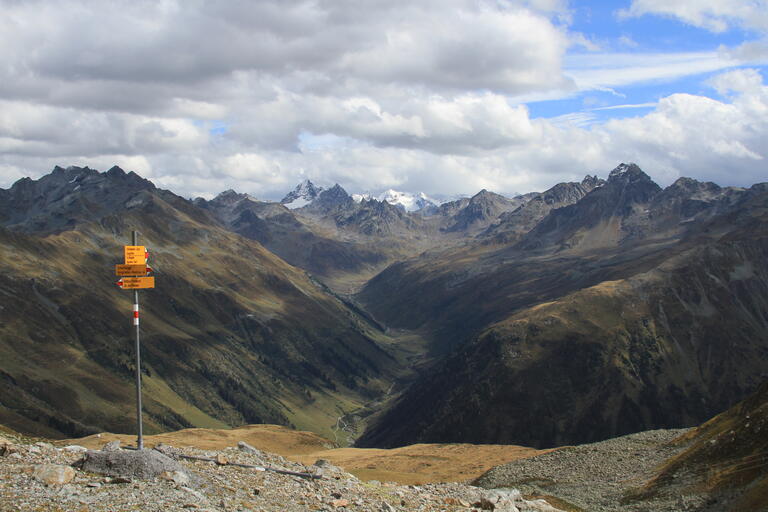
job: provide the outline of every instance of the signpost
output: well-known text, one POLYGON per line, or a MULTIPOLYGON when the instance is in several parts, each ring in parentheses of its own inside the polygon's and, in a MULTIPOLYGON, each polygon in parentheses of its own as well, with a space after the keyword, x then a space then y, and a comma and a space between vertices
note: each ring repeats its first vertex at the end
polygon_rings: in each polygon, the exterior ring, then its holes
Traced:
POLYGON ((132 245, 124 247, 124 264, 115 264, 115 273, 120 278, 116 283, 121 289, 134 289, 133 322, 135 330, 136 376, 137 437, 137 449, 143 450, 142 400, 141 391, 141 367, 140 344, 139 312, 138 289, 145 289, 154 288, 155 282, 154 278, 147 275, 153 271, 147 264, 149 254, 145 247, 137 245, 138 241, 138 232, 134 230, 132 234, 132 245))

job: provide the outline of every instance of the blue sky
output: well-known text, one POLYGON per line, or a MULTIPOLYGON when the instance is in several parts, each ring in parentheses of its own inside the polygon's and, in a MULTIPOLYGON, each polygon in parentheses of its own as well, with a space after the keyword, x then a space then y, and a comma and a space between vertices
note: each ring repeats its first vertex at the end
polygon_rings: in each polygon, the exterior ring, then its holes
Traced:
POLYGON ((471 194, 483 188, 509 194, 545 189, 559 182, 581 179, 586 173, 604 176, 620 162, 634 161, 664 187, 682 175, 740 187, 767 180, 768 138, 768 0, 628 0, 624 1, 508 0, 396 0, 381 2, 327 0, 188 2, 177 0, 140 4, 126 0, 71 0, 27 2, 0 0, 4 14, 0 23, 0 187, 26 176, 39 177, 58 165, 86 165, 103 170, 117 164, 182 195, 209 197, 229 187, 265 199, 278 199, 306 177, 324 186, 341 183, 350 193, 391 189, 440 195, 471 194))

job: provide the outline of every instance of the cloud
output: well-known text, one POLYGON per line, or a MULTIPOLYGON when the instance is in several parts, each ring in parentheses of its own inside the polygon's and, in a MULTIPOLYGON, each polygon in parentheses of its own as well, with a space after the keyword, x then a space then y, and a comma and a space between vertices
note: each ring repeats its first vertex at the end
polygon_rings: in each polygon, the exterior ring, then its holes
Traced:
POLYGON ((671 2, 667 0, 633 0, 631 6, 627 9, 619 11, 620 17, 633 17, 648 14, 655 14, 676 18, 689 24, 715 32, 723 32, 733 27, 737 27, 755 30, 763 33, 768 32, 768 2, 764 0, 689 0, 682 2, 671 2))
POLYGON ((618 87, 665 80, 670 80, 701 73, 718 71, 738 65, 742 62, 725 52, 717 51, 705 52, 657 53, 594 53, 569 56, 566 60, 566 73, 571 76, 580 90, 591 90, 618 87))
MULTIPOLYGON (((506 194, 547 188, 558 181, 579 179, 587 172, 605 173, 620 161, 635 160, 665 184, 681 173, 741 185, 760 178, 753 164, 766 156, 765 93, 762 77, 754 70, 721 75, 709 81, 721 99, 690 95, 669 95, 643 116, 596 125, 592 112, 577 112, 550 119, 532 119, 524 99, 561 98, 588 90, 612 91, 628 85, 726 69, 743 61, 735 50, 671 54, 605 53, 566 54, 574 44, 597 50, 586 36, 569 32, 570 14, 566 0, 398 0, 363 2, 340 0, 181 2, 63 0, 59 2, 0 0, 0 186, 7 186, 23 175, 39 176, 58 164, 107 168, 117 163, 185 196, 211 195, 228 187, 277 200, 304 177, 328 185, 338 181, 352 192, 393 188, 442 194, 471 193, 486 187, 506 194)), ((632 16, 651 9, 650 3, 634 2, 632 16)), ((748 23, 729 13, 728 23, 748 23)), ((759 52, 755 45, 736 50, 759 52)))

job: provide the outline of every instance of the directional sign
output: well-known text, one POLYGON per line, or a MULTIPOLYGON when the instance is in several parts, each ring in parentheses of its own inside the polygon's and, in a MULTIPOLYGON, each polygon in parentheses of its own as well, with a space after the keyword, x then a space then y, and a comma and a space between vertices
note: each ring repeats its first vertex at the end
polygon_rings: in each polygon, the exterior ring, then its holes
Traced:
POLYGON ((123 289, 140 289, 155 288, 155 277, 124 277, 119 279, 116 284, 123 289))
POLYGON ((115 276, 145 276, 153 270, 145 264, 135 265, 115 264, 115 276))
POLYGON ((124 263, 127 265, 142 265, 146 263, 148 254, 144 246, 124 246, 124 263))

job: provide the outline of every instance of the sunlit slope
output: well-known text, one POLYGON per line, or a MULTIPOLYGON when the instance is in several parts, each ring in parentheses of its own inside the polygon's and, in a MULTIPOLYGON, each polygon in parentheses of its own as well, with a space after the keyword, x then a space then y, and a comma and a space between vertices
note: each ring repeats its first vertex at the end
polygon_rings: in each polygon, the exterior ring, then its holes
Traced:
POLYGON ((0 421, 18 430, 52 436, 85 434, 99 430, 128 431, 134 427, 133 348, 131 321, 131 293, 115 287, 114 264, 122 261, 122 246, 130 241, 130 230, 140 230, 140 243, 151 249, 150 263, 156 272, 157 289, 141 292, 146 421, 148 432, 194 426, 216 427, 263 422, 286 424, 325 432, 333 426, 338 415, 377 394, 383 388, 391 358, 368 336, 369 325, 308 279, 303 272, 287 264, 256 243, 220 228, 203 212, 175 195, 151 188, 138 190, 124 202, 100 211, 92 223, 84 220, 88 213, 78 208, 73 230, 38 236, 0 229, 0 319, 0 381, 0 421))

